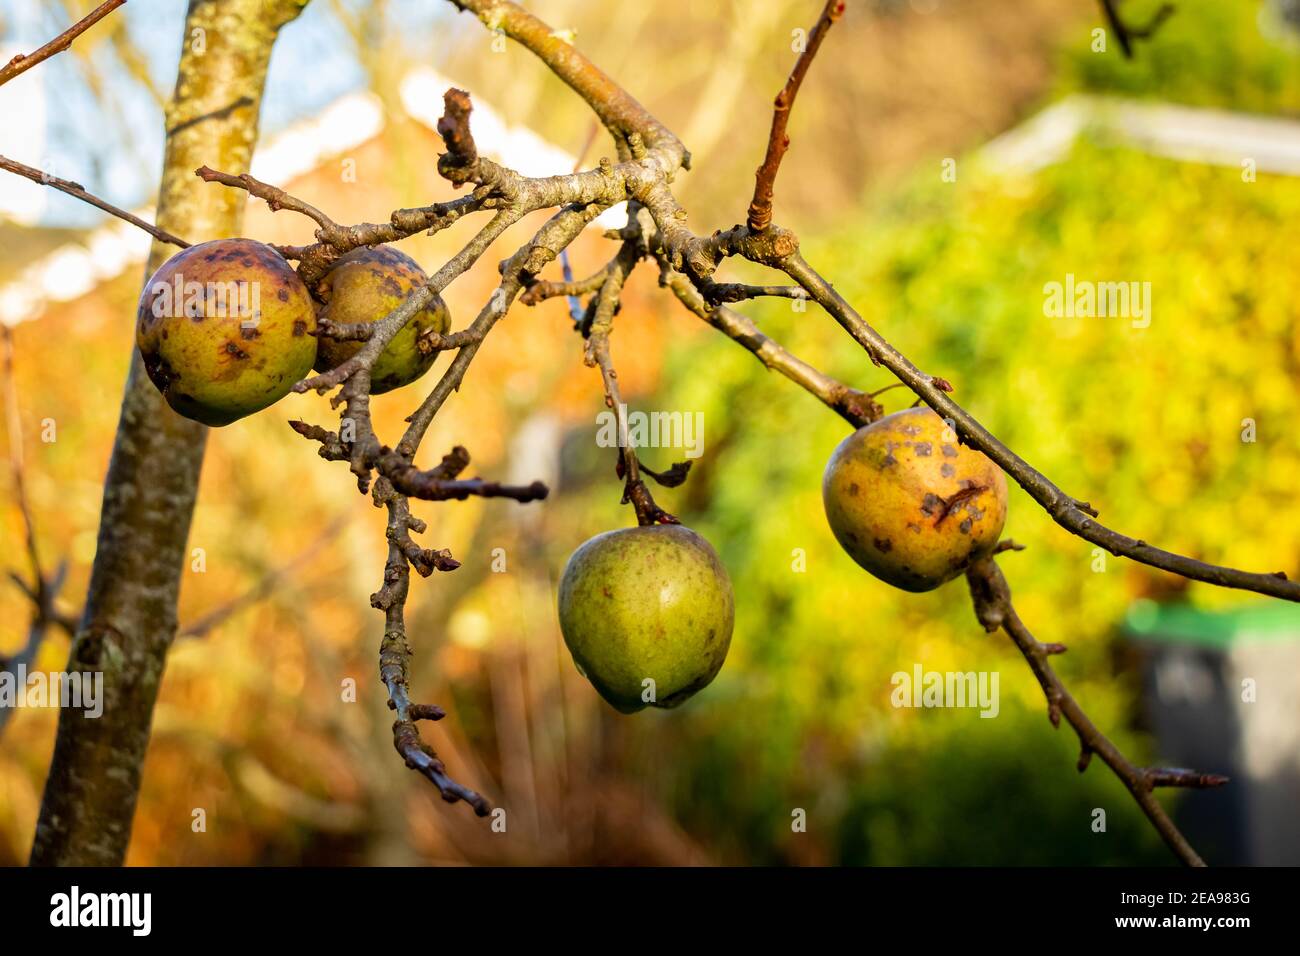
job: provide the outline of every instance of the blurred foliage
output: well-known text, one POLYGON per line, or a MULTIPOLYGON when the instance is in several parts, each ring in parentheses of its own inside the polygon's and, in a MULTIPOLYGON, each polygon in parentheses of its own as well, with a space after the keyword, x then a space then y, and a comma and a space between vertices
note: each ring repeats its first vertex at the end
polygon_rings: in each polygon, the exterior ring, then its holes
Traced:
MULTIPOLYGON (((1067 50, 1058 84, 1063 88, 1163 99, 1198 106, 1228 108, 1250 112, 1294 114, 1300 111, 1300 25, 1292 0, 1175 0, 1175 11, 1150 38, 1135 41, 1135 58, 1126 61, 1116 41, 1109 36, 1105 52, 1094 52, 1091 37, 1080 32, 1067 50)), ((1146 25, 1165 0, 1127 0, 1119 6, 1126 23, 1146 25)))
MULTIPOLYGON (((561 301, 514 311, 485 346, 425 444, 427 465, 456 441, 470 446, 477 475, 552 482, 555 493, 542 505, 473 501, 418 507, 430 547, 450 547, 464 566, 412 586, 415 697, 445 704, 450 716, 425 731, 452 771, 510 809, 509 839, 440 800, 396 758, 374 660, 381 624, 367 603, 383 564, 382 516, 357 497, 344 467, 323 465, 283 420, 331 418, 325 401, 304 395, 212 435, 190 546, 205 548, 206 570, 185 576, 180 619, 188 624, 292 562, 270 594, 200 638, 180 638, 168 662, 130 857, 130 863, 1168 863, 1172 858, 1100 761, 1078 776, 1074 736, 1047 723, 1041 691, 1008 641, 979 629, 960 580, 924 596, 897 593, 859 571, 834 543, 821 513, 820 469, 846 428, 838 417, 668 301, 646 266, 634 274, 612 343, 627 398, 637 408, 705 413, 705 452, 685 485, 658 498, 714 543, 733 576, 739 613, 730 659, 715 683, 680 710, 619 717, 575 672, 555 628, 553 585, 570 551, 589 535, 630 522, 608 452, 592 442, 600 376, 583 365, 561 301), (997 671, 1001 714, 892 708, 890 676, 920 663, 929 671, 997 671), (1094 807, 1107 810, 1107 833, 1090 831, 1094 807), (351 518, 335 537, 318 537, 338 514, 351 518), (208 832, 192 833, 194 808, 208 811, 208 832), (807 833, 791 832, 794 810, 807 811, 807 833), (355 680, 357 703, 340 703, 345 680, 355 680)), ((1040 0, 1031 4, 940 3, 930 15, 882 4, 867 30, 843 25, 854 55, 831 93, 813 77, 778 197, 778 217, 834 207, 837 229, 804 233, 804 251, 877 328, 924 369, 954 382, 957 398, 1001 438, 1118 529, 1216 562, 1297 573, 1300 522, 1293 494, 1300 352, 1290 258, 1300 236, 1300 182, 1086 147, 1031 178, 1001 178, 963 158, 957 183, 941 183, 931 162, 901 185, 859 196, 876 171, 956 148, 1002 128, 1048 84, 1049 25, 1068 24, 1075 45, 1097 21, 1091 4, 1040 0), (1079 280, 1151 282, 1155 317, 1147 329, 1118 318, 1057 320, 1043 314, 1045 283, 1079 280), (1257 442, 1242 443, 1245 418, 1257 423, 1257 442), (872 110, 880 123, 842 122, 872 110)), ((68 610, 84 595, 139 279, 133 272, 15 331, 32 504, 48 560, 69 556, 68 610), (44 419, 58 422, 57 442, 38 440, 44 419)), ((1134 759, 1154 758, 1116 624, 1134 598, 1176 593, 1178 582, 1109 557, 1100 573, 1092 546, 1066 534, 1014 487, 1007 533, 1030 548, 1002 559, 1022 616, 1041 639, 1071 646, 1056 663, 1088 713, 1134 759)), ((1256 3, 1179 0, 1181 10, 1130 64, 1073 45, 1063 56, 1063 88, 1115 89, 1243 108, 1285 110, 1291 76, 1268 85, 1283 52, 1251 31, 1256 3)), ((582 45, 675 125, 687 124, 717 61, 717 24, 641 12, 554 0, 578 22, 582 45), (677 82, 661 83, 668 56, 677 82)), ((752 49, 727 134, 695 174, 697 227, 742 214, 772 92, 788 67, 787 23, 773 19, 769 41, 752 49)), ((429 132, 405 132, 393 150, 359 151, 360 183, 342 188, 331 164, 298 191, 347 222, 433 199, 429 132)), ((588 117, 517 51, 493 56, 472 23, 451 63, 558 142, 582 142, 588 117)), ((53 713, 20 712, 0 740, 0 864, 25 859, 53 737, 53 713)), ((891 383, 829 318, 783 301, 740 306, 798 355, 864 390, 891 383)), ((448 291, 458 328, 490 291, 488 263, 448 291)), ((22 642, 27 610, 15 588, 0 590, 0 654, 22 642)), ((250 209, 249 233, 278 242, 302 241, 310 224, 250 209)), ((392 434, 416 397, 411 388, 375 400, 381 434, 392 434)), ((464 232, 406 246, 425 266, 445 260, 464 232)), ((573 250, 575 272, 591 272, 613 251, 594 238, 573 250)), ((1239 604, 1250 597, 1192 585, 1181 597, 1208 605, 1239 604)), ((19 541, 20 519, 8 498, 0 514, 3 543, 19 541)), ((41 668, 61 668, 68 643, 58 635, 42 649, 41 668)), ((666 448, 645 455, 659 469, 675 456, 666 448)), ((896 389, 880 396, 891 411, 908 400, 896 389)))

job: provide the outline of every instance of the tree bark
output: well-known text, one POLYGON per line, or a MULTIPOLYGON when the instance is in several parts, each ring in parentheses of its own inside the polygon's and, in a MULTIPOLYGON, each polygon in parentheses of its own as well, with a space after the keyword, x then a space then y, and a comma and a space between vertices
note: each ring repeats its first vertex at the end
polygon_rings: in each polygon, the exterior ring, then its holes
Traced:
MULTIPOLYGON (((31 865, 122 865, 127 850, 153 714, 166 656, 177 626, 176 604, 208 428, 174 414, 148 379, 137 351, 133 350, 119 424, 104 489, 97 548, 84 615, 71 648, 68 672, 103 673, 104 713, 94 720, 71 708, 62 709, 31 855, 31 865)), ((203 163, 235 173, 247 171, 257 135, 259 111, 271 51, 279 29, 299 14, 308 0, 190 0, 176 86, 165 116, 167 137, 157 216, 157 225, 191 242, 239 235, 246 199, 243 193, 206 184, 193 174, 203 163)), ((155 241, 147 265, 146 278, 176 250, 155 241)))

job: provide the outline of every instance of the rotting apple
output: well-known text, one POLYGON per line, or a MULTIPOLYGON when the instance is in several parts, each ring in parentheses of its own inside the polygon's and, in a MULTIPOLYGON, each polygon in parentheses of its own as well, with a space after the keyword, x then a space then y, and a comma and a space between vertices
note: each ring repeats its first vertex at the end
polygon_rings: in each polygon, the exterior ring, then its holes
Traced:
POLYGON ((931 590, 962 573, 973 560, 989 553, 997 544, 1007 515, 1007 487, 1004 473, 980 451, 961 444, 948 424, 929 408, 914 408, 891 414, 854 432, 837 447, 827 465, 823 480, 823 499, 828 522, 841 547, 863 568, 889 584, 914 593, 931 590))
POLYGON ((176 413, 211 426, 222 426, 274 404, 311 370, 317 352, 315 308, 308 290, 290 264, 272 247, 254 240, 235 238, 204 242, 183 250, 165 262, 147 282, 139 300, 136 339, 148 375, 176 413))
MULTIPOLYGON (((391 246, 380 245, 355 249, 336 260, 316 288, 316 295, 324 303, 320 317, 336 324, 372 323, 382 319, 403 303, 410 291, 427 283, 427 275, 413 259, 391 246)), ((444 333, 450 328, 450 316, 442 297, 436 296, 396 334, 379 355, 371 369, 371 394, 380 394, 409 384, 425 374, 434 363, 439 353, 421 348, 418 338, 427 331, 444 333)), ((322 336, 315 368, 322 372, 333 369, 360 350, 364 343, 360 341, 335 341, 322 336)))

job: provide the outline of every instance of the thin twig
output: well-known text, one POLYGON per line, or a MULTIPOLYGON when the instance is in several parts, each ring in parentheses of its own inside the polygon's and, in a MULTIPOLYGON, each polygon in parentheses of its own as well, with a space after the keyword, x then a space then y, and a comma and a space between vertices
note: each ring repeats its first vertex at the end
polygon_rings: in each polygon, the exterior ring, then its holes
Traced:
POLYGON ((468 450, 458 445, 436 468, 425 471, 418 469, 399 453, 390 453, 379 460, 376 465, 397 491, 407 496, 430 501, 464 500, 471 496, 480 497, 507 498, 523 503, 545 499, 548 494, 547 485, 537 480, 526 486, 514 486, 481 479, 460 479, 456 477, 470 462, 468 450))
MULTIPOLYGON (((26 644, 11 658, 0 657, 0 672, 8 671, 14 673, 34 660, 50 626, 58 626, 71 637, 77 628, 75 618, 58 612, 55 602, 67 576, 67 562, 62 562, 52 575, 46 575, 40 555, 32 509, 26 491, 25 468, 22 446, 23 434, 14 369, 13 331, 9 326, 0 325, 0 335, 3 339, 3 372, 9 453, 14 499, 23 520, 25 536, 25 549, 32 579, 30 584, 15 572, 10 572, 11 581, 32 601, 32 614, 26 644)), ((0 708, 0 731, 13 713, 13 708, 0 708)))
POLYGON ((1081 748, 1078 771, 1085 770, 1093 753, 1098 755, 1125 785, 1152 824, 1179 859, 1189 866, 1205 866, 1204 862, 1177 828, 1154 795, 1153 789, 1158 786, 1197 788, 1217 787, 1229 781, 1225 776, 1161 768, 1144 768, 1135 765, 1097 728, 1065 687, 1049 663, 1050 656, 1064 652, 1064 646, 1040 643, 1028 630, 1015 612, 1007 583, 993 558, 986 558, 974 563, 966 573, 977 617, 987 631, 1002 629, 1013 640, 1038 680, 1047 700, 1050 722, 1058 728, 1062 716, 1076 732, 1081 748))
POLYGON ((452 779, 434 750, 423 741, 416 723, 420 719, 434 719, 433 714, 443 712, 435 705, 419 705, 410 701, 408 677, 411 651, 407 641, 404 612, 409 585, 408 559, 397 542, 410 531, 410 517, 406 499, 381 480, 376 493, 387 507, 389 516, 387 533, 389 544, 383 587, 371 597, 371 604, 385 614, 385 631, 380 650, 380 677, 389 692, 388 706, 396 713, 393 728, 394 746, 408 767, 419 772, 434 784, 445 801, 452 803, 463 800, 470 805, 478 816, 487 816, 492 806, 482 795, 452 779))
MULTIPOLYGON (((623 243, 618 254, 603 270, 604 277, 587 310, 590 319, 581 330, 586 337, 585 363, 599 369, 604 387, 605 403, 615 416, 618 451, 616 475, 624 481, 623 503, 632 503, 639 526, 680 523, 676 517, 658 506, 641 476, 641 467, 638 454, 630 438, 627 420, 627 409, 621 397, 617 371, 612 360, 609 343, 614 318, 619 308, 624 282, 641 257, 639 246, 631 240, 623 243)), ((636 217, 636 208, 629 208, 629 218, 636 217)))
POLYGON ((878 420, 883 414, 883 409, 871 395, 837 381, 788 351, 775 340, 765 334, 746 315, 724 306, 711 307, 687 276, 674 270, 661 258, 661 283, 669 288, 686 308, 751 352, 767 368, 778 372, 813 395, 856 428, 878 420))
POLYGON ((107 0, 82 19, 49 42, 30 54, 17 54, 0 71, 0 86, 49 58, 68 49, 76 38, 116 9, 124 4, 127 0, 107 0))
POLYGON ((765 286, 736 283, 716 283, 705 279, 699 286, 701 292, 710 304, 734 303, 762 297, 771 297, 804 300, 808 298, 807 293, 800 286, 765 286))
POLYGON ((583 206, 567 206, 552 216, 534 236, 532 240, 502 264, 502 280, 468 330, 473 333, 472 339, 460 349, 442 378, 420 406, 409 418, 410 425, 397 446, 398 452, 413 455, 434 417, 452 392, 458 389, 480 345, 494 326, 506 313, 523 288, 526 281, 530 281, 583 231, 605 208, 602 204, 593 203, 583 206))
POLYGON ((80 184, 54 176, 14 160, 0 156, 0 169, 26 178, 37 184, 54 188, 102 210, 143 230, 159 241, 188 249, 189 243, 129 213, 86 191, 80 184))
POLYGON ((806 46, 798 58, 786 83, 775 99, 773 116, 765 158, 756 172, 756 182, 752 200, 748 210, 748 222, 751 232, 764 232, 771 222, 775 181, 782 161, 790 142, 787 130, 789 116, 799 89, 829 29, 844 14, 845 0, 827 0, 819 19, 806 39, 806 46))
POLYGON ((272 211, 289 210, 310 218, 317 224, 316 243, 303 246, 275 246, 285 258, 299 262, 298 274, 309 287, 313 289, 339 257, 356 248, 394 242, 424 231, 431 235, 449 227, 468 213, 496 207, 496 203, 485 193, 476 192, 451 201, 418 208, 395 210, 387 223, 361 223, 349 226, 340 225, 315 206, 290 194, 281 188, 261 181, 248 174, 233 175, 205 166, 196 169, 195 174, 205 181, 243 190, 265 202, 272 211))
POLYGON ((243 189, 253 196, 266 202, 270 209, 275 212, 285 209, 305 215, 315 221, 327 238, 343 230, 337 223, 314 206, 292 196, 282 189, 263 182, 247 174, 234 175, 215 170, 205 165, 195 170, 195 175, 206 182, 217 183, 233 188, 243 189))
MULTIPOLYGON (((598 122, 592 122, 585 140, 577 154, 572 172, 577 173, 582 169, 589 151, 595 140, 600 128, 598 122)), ((582 308, 579 293, 568 293, 567 298, 570 315, 576 328, 582 324, 582 308)), ((560 253, 560 261, 564 283, 573 284, 574 277, 567 248, 560 253)))
POLYGON ((1175 6, 1171 3, 1162 4, 1143 27, 1137 27, 1126 24, 1120 16, 1118 10, 1118 0, 1100 0, 1104 14, 1119 43, 1124 57, 1131 59, 1133 55, 1133 41, 1139 39, 1150 39, 1159 28, 1176 10, 1175 6))

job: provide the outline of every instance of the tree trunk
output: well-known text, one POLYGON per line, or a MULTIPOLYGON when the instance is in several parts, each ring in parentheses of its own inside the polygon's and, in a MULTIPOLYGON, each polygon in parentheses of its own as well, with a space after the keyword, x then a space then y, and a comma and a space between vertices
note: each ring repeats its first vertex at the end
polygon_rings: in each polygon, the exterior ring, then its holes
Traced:
MULTIPOLYGON (((176 630, 176 601, 208 429, 173 413, 149 380, 134 348, 119 423, 104 489, 97 548, 84 615, 71 649, 68 671, 103 673, 104 705, 102 716, 94 720, 71 708, 62 710, 31 856, 32 865, 120 865, 125 859, 165 657, 176 630)), ((298 15, 308 0, 190 0, 175 92, 165 115, 167 138, 157 217, 158 226, 191 242, 240 234, 246 194, 202 182, 193 173, 203 163, 236 174, 247 170, 256 139, 260 104, 272 47, 279 29, 298 15)), ((147 265, 146 278, 177 249, 155 242, 147 265)))

